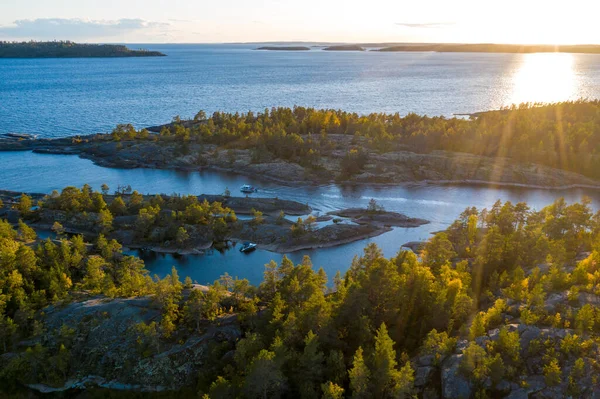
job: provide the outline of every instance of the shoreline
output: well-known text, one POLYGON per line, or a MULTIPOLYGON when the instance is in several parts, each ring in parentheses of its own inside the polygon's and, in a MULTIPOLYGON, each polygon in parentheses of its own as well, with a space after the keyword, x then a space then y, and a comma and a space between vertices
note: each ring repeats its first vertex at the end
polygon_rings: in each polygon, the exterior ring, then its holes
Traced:
MULTIPOLYGON (((370 238, 376 237, 394 230, 390 227, 382 227, 370 233, 363 233, 351 238, 347 238, 325 243, 318 244, 290 245, 286 247, 285 244, 258 244, 256 249, 264 250, 275 253, 284 254, 305 250, 312 250, 328 248, 344 245, 370 238)), ((232 240, 236 240, 233 237, 232 240)))
MULTIPOLYGON (((116 238, 125 250, 140 250, 163 254, 182 255, 204 255, 208 249, 217 248, 230 249, 240 242, 251 241, 256 243, 258 249, 281 254, 307 250, 335 247, 378 236, 392 231, 394 227, 414 228, 431 222, 423 219, 412 218, 400 213, 381 211, 375 214, 371 213, 366 209, 350 208, 333 213, 345 218, 344 213, 350 213, 349 217, 354 224, 336 223, 314 229, 310 225, 298 235, 294 234, 294 223, 288 220, 280 221, 274 216, 267 216, 260 225, 251 227, 252 221, 246 220, 234 222, 228 235, 216 241, 214 237, 193 240, 186 246, 172 246, 167 241, 161 242, 136 239, 131 233, 129 216, 116 217, 112 230, 105 234, 107 238, 116 238)), ((92 241, 100 233, 83 221, 75 221, 67 218, 68 212, 62 210, 42 209, 29 224, 38 233, 52 231, 53 222, 60 220, 64 226, 64 233, 70 235, 81 235, 92 241)), ((232 202, 232 209, 240 208, 245 201, 250 201, 252 206, 263 205, 265 210, 284 204, 291 208, 305 207, 297 202, 267 198, 253 198, 231 197, 226 200, 232 202)), ((16 223, 19 218, 17 211, 9 209, 21 193, 0 190, 0 196, 7 200, 6 217, 9 222, 16 223)), ((306 205, 306 212, 311 212, 311 208, 306 205)), ((207 197, 202 195, 197 198, 207 197)))
MULTIPOLYGON (((379 182, 345 181, 338 181, 334 179, 308 180, 287 180, 267 175, 261 175, 259 179, 291 187, 300 187, 315 184, 319 186, 335 185, 357 187, 370 187, 449 186, 495 187, 533 189, 562 191, 572 189, 587 189, 600 190, 600 182, 596 185, 579 183, 575 183, 557 186, 539 185, 526 183, 491 181, 471 179, 457 180, 421 180, 383 183, 379 182)), ((102 162, 102 158, 96 157, 80 151, 53 151, 39 150, 34 148, 24 149, 15 148, 9 149, 0 148, 0 152, 30 152, 42 155, 71 156, 77 156, 82 159, 90 160, 96 166, 115 169, 145 169, 170 170, 188 172, 201 172, 206 170, 211 171, 237 174, 241 176, 256 177, 254 173, 240 168, 230 168, 214 165, 210 165, 194 167, 170 166, 133 166, 129 167, 108 162, 102 162)))

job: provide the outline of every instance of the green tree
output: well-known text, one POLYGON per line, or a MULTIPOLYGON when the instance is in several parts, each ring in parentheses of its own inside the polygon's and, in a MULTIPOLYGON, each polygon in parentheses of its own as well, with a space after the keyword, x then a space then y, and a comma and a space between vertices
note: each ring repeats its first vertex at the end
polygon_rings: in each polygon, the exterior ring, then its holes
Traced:
POLYGON ((452 259, 457 255, 453 248, 452 242, 448 239, 448 235, 445 233, 438 233, 428 241, 424 248, 422 255, 424 263, 430 266, 432 269, 437 270, 443 265, 452 259))
POLYGON ((280 398, 284 392, 286 381, 285 375, 283 373, 280 366, 275 358, 275 353, 262 349, 254 359, 249 367, 245 380, 243 388, 244 397, 253 398, 260 398, 264 399, 271 398, 280 398))
POLYGON ((121 196, 117 196, 111 203, 109 209, 112 214, 118 216, 122 216, 126 214, 127 212, 127 207, 124 201, 121 196))
POLYGON ((553 358, 548 364, 544 366, 543 370, 544 376, 545 381, 548 386, 555 386, 561 384, 561 376, 562 372, 557 359, 553 358))
POLYGON ((101 209, 98 215, 98 226, 101 232, 106 234, 107 233, 111 231, 112 231, 113 225, 113 217, 109 209, 101 209))
POLYGON ((198 111, 194 117, 194 121, 202 121, 208 118, 205 111, 201 110, 199 111, 198 111))
POLYGON ((263 223, 264 221, 263 213, 253 208, 251 211, 253 218, 252 220, 253 224, 258 225, 263 223))
POLYGON ((352 398, 360 399, 372 397, 369 389, 371 374, 364 360, 362 347, 359 347, 353 357, 353 367, 349 372, 350 386, 352 393, 352 398))
POLYGON ((321 387, 323 394, 320 399, 341 399, 343 398, 344 390, 342 387, 330 381, 326 383, 321 385, 321 387))
POLYGON ((176 241, 179 246, 183 246, 189 239, 189 235, 186 229, 185 228, 181 226, 178 230, 176 236, 176 241))
POLYGON ((20 240, 27 242, 35 240, 37 236, 34 230, 26 224, 20 219, 19 218, 18 225, 18 236, 20 240))
POLYGON ((64 234, 65 230, 62 224, 56 221, 55 221, 51 229, 54 232, 58 235, 60 236, 60 235, 64 234))
POLYGON ((32 212, 33 202, 31 197, 25 194, 22 194, 17 204, 16 203, 16 208, 22 217, 28 217, 32 212))
POLYGON ((399 372, 397 369, 396 353, 393 347, 395 343, 389 336, 385 323, 382 323, 376 334, 375 341, 375 351, 373 357, 371 391, 376 397, 388 397, 403 396, 407 394, 412 386, 412 369, 409 363, 399 372))
POLYGON ((305 339, 305 345, 304 350, 299 359, 299 365, 296 376, 299 380, 300 391, 302 398, 310 398, 318 396, 318 393, 320 385, 319 383, 322 379, 324 362, 324 356, 323 352, 319 350, 318 336, 311 331, 310 330, 305 339))

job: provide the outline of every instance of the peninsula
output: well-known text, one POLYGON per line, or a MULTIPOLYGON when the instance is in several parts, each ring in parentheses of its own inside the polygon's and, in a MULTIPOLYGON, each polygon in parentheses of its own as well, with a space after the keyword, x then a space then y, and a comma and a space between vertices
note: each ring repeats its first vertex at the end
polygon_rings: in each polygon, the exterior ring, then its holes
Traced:
POLYGON ((39 42, 35 41, 25 42, 14 42, 0 41, 0 58, 100 58, 123 57, 145 57, 166 56, 162 53, 157 51, 141 50, 132 50, 123 45, 105 44, 92 44, 76 43, 69 41, 59 41, 39 42))
POLYGON ((321 110, 300 107, 271 109, 264 113, 233 114, 216 112, 209 119, 202 111, 192 120, 176 120, 169 124, 138 130, 131 125, 118 125, 112 133, 49 139, 37 139, 31 136, 10 134, 0 135, 0 151, 15 150, 30 150, 41 153, 78 155, 105 167, 195 170, 212 169, 252 175, 290 185, 307 183, 386 184, 418 183, 423 184, 478 184, 541 188, 600 187, 600 157, 592 149, 600 144, 600 134, 591 127, 600 122, 600 101, 579 101, 545 105, 528 105, 475 114, 468 119, 420 116, 415 114, 405 116, 382 114, 359 115, 338 110, 321 110), (564 143, 560 155, 555 148, 555 143, 564 143), (506 131, 513 132, 510 140, 503 140, 506 131), (559 142, 555 132, 563 132, 559 142))

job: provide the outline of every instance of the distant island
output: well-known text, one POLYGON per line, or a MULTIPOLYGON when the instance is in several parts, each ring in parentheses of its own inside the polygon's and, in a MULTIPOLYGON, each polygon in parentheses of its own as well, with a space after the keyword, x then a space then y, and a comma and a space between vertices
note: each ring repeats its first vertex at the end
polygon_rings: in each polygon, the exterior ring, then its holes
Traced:
POLYGON ((404 44, 386 47, 372 51, 391 52, 422 52, 426 51, 433 52, 468 52, 491 53, 551 53, 555 52, 562 53, 587 53, 596 54, 600 53, 600 45, 524 45, 502 44, 404 44))
POLYGON ((12 42, 0 41, 0 58, 88 58, 111 57, 145 57, 166 56, 162 53, 157 51, 141 50, 132 50, 123 45, 101 44, 83 44, 66 41, 61 41, 39 42, 35 41, 25 42, 12 42))
POLYGON ((264 46, 256 49, 257 50, 282 51, 310 51, 310 47, 300 46, 264 46))
POLYGON ((323 48, 324 51, 365 51, 365 49, 359 45, 333 45, 335 46, 331 46, 323 48))

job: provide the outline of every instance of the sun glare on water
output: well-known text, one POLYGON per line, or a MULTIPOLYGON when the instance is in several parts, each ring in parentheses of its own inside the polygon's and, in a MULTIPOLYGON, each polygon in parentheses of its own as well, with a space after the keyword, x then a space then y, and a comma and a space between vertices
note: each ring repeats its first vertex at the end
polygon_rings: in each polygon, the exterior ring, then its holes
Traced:
POLYGON ((576 72, 574 68, 574 58, 572 54, 562 53, 535 53, 523 55, 522 61, 513 78, 513 88, 511 97, 509 103, 518 104, 525 102, 541 102, 548 103, 562 101, 575 98, 577 89, 577 79, 576 72))

